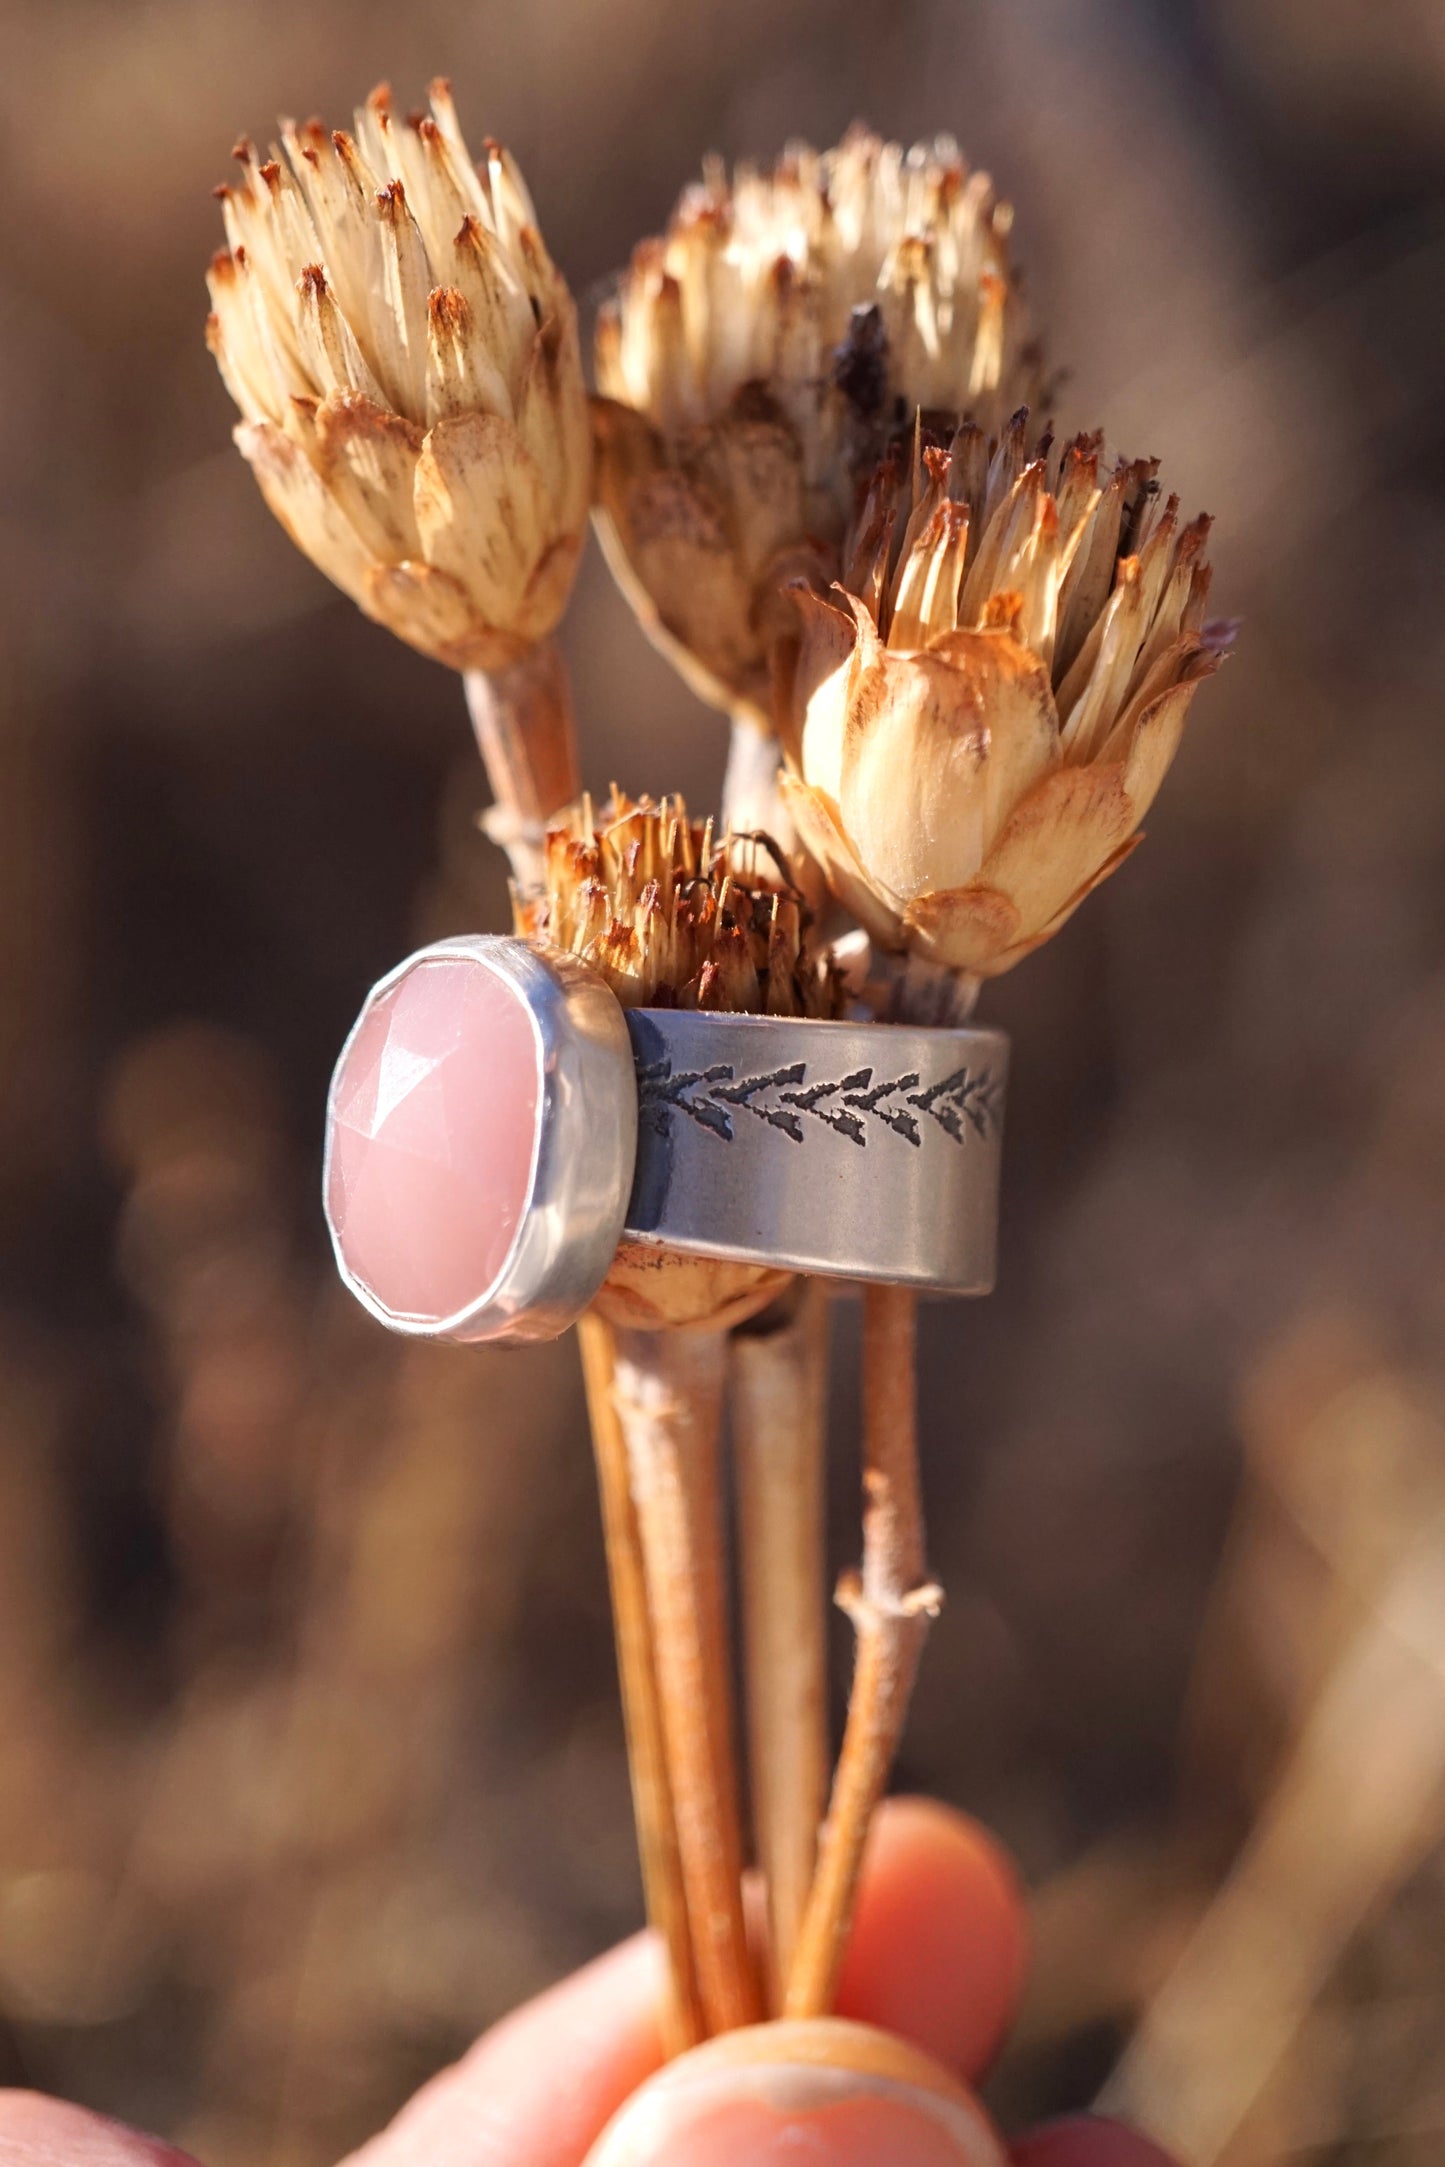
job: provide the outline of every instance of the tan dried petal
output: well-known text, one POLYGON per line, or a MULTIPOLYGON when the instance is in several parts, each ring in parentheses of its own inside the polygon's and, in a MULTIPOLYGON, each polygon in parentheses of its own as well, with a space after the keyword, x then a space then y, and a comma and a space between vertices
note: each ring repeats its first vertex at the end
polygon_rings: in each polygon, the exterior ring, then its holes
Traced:
POLYGON ((860 627, 869 620, 867 613, 850 606, 845 590, 833 589, 833 598, 825 599, 798 582, 788 591, 803 629, 785 678, 777 708, 780 734, 785 752, 810 781, 836 800, 842 791, 843 759, 855 668, 859 659, 860 627))
POLYGON ((896 598, 888 628, 887 643, 892 650, 901 651, 922 647, 932 638, 956 628, 968 541, 969 515, 967 506, 946 498, 934 511, 925 530, 911 548, 898 578, 896 598))
POLYGON ((682 451, 687 472, 719 507, 745 582, 754 586, 780 552, 794 546, 805 531, 804 497, 801 455, 795 435, 778 412, 758 409, 752 401, 734 405, 718 424, 690 435, 682 451))
POLYGON ((421 554, 422 546, 413 507, 416 468, 424 437, 419 427, 360 393, 331 394, 315 411, 315 454, 320 475, 372 559, 385 562, 402 560, 421 554))
MULTIPOLYGON (((977 872, 1010 808, 1037 777, 1058 761, 1058 726, 1046 668, 1004 631, 949 632, 915 655, 895 655, 881 646, 870 616, 857 604, 858 648, 844 666, 846 709, 836 770, 830 760, 816 768, 808 753, 810 723, 804 734, 805 775, 827 787, 835 772, 838 815, 858 859, 888 894, 907 900, 935 887, 961 886, 977 872)), ((837 689, 828 685, 815 696, 827 716, 837 713, 837 689)))
POLYGON ((786 1291, 793 1275, 775 1269, 728 1260, 689 1256, 624 1239, 592 1307, 613 1325, 646 1330, 675 1329, 729 1330, 761 1312, 786 1291))
POLYGON ((529 643, 515 633, 490 625, 479 616, 469 591, 449 574, 416 558, 397 564, 373 563, 368 567, 362 604, 366 613, 406 642, 455 670, 501 670, 522 659, 529 643))
POLYGON ((471 412, 442 421, 427 434, 415 470, 414 509, 422 556, 429 565, 452 578, 471 595, 478 619, 525 641, 541 638, 551 628, 554 596, 546 589, 550 540, 542 475, 511 423, 491 414, 471 412))
MULTIPOLYGON (((1104 767, 1062 768, 1052 773, 1019 803, 971 888, 1006 898, 1012 913, 1010 946, 1039 937, 1082 898, 1130 837, 1134 824, 1122 763, 1104 767)), ((906 925, 917 935, 922 952, 957 969, 986 970, 973 949, 969 888, 919 897, 910 907, 906 925)))
POLYGON ((1102 761, 1123 760, 1125 768, 1125 786, 1135 821, 1141 821, 1150 808, 1179 747, 1189 707, 1200 684, 1220 667, 1223 653, 1204 647, 1195 635, 1186 635, 1167 659, 1153 685, 1146 688, 1121 719, 1102 756, 1102 761))
POLYGON ((836 803, 821 789, 810 787, 785 769, 779 781, 783 802, 795 825, 798 839, 823 873, 830 892, 872 938, 887 950, 904 947, 904 909, 901 899, 890 895, 860 860, 844 828, 836 803))
POLYGON ((905 922, 910 946, 951 968, 991 976, 1009 967, 1058 931, 1088 894, 1121 865, 1142 838, 1137 829, 1177 749, 1189 704, 1205 670, 1154 699, 1132 722, 1128 747, 1088 767, 1062 767, 1021 801, 974 883, 963 891, 933 893, 910 906, 905 922))
POLYGON ((252 468, 268 506, 291 538, 328 578, 357 601, 363 600, 371 560, 355 531, 303 450, 279 426, 267 421, 240 424, 234 432, 235 441, 252 468))
POLYGON ((753 590, 729 536, 722 511, 705 487, 681 468, 667 465, 657 453, 656 435, 640 418, 598 401, 599 535, 609 562, 650 639, 663 651, 707 702, 725 705, 750 702, 765 717, 768 662, 752 621, 753 590))
POLYGON ((545 498, 553 513, 556 527, 579 551, 589 512, 592 489, 592 432, 587 402, 572 397, 572 388, 581 381, 582 372, 576 313, 569 298, 563 296, 563 305, 539 326, 529 348, 516 398, 517 431, 542 475, 545 498))

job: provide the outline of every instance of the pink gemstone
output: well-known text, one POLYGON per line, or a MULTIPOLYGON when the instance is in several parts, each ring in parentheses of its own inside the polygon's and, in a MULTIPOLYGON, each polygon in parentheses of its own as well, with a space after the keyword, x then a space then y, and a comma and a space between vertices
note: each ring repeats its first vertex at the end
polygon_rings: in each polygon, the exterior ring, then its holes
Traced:
POLYGON ((439 1322, 466 1309, 486 1295, 507 1257, 530 1190, 540 1091, 540 1052, 523 997, 479 962, 460 955, 426 960, 369 1004, 334 1080, 331 1102, 327 1212, 347 1269, 393 1314, 439 1322))

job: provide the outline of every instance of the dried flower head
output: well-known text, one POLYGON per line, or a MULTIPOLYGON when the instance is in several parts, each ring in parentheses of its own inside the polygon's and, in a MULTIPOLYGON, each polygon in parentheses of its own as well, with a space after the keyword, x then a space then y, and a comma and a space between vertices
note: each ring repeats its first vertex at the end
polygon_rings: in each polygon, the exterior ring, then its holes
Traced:
POLYGON ((1177 498, 1160 501, 1154 460, 1121 461, 1106 473, 1100 436, 1030 443, 1023 411, 992 441, 966 423, 945 446, 925 442, 921 429, 878 467, 849 538, 845 576, 830 600, 795 589, 803 629, 793 657, 780 659, 780 724, 786 756, 785 801, 834 893, 879 942, 982 977, 1004 971, 1050 936, 1140 841, 1137 829, 1176 751, 1194 690, 1223 660, 1230 629, 1206 626, 1208 518, 1180 525, 1177 498))
POLYGON ((772 632, 787 620, 776 599, 780 579, 799 568, 832 578, 860 479, 917 409, 973 414, 989 428, 1032 392, 1038 370, 1006 252, 1011 216, 984 173, 970 173, 950 138, 904 150, 860 128, 827 153, 794 144, 770 173, 713 164, 681 198, 664 235, 640 245, 597 334, 599 527, 614 569, 648 631, 707 700, 770 722, 766 661, 772 632))
POLYGON ((694 1008, 795 1017, 832 1015, 837 1003, 824 953, 812 942, 809 915, 781 857, 765 837, 721 837, 712 824, 692 821, 681 797, 633 800, 616 791, 601 808, 585 797, 546 836, 543 886, 535 895, 518 894, 515 907, 517 931, 525 937, 578 956, 604 977, 624 1006, 694 1008))
MULTIPOLYGON (((837 987, 785 867, 765 839, 719 838, 710 823, 692 822, 681 798, 633 801, 614 791, 610 804, 596 809, 586 798, 547 837, 543 888, 516 901, 516 930, 529 939, 580 956, 606 979, 624 1006, 672 1006, 797 1017, 836 1014, 837 987)), ((788 1283, 789 1274, 759 1266, 692 1257, 624 1241, 597 1305, 614 1322, 649 1327, 730 1325, 766 1306, 788 1283)))
POLYGON ((235 434, 276 517, 313 561, 369 614, 415 646, 456 668, 500 669, 552 631, 566 603, 583 537, 590 484, 589 431, 573 302, 542 243, 521 174, 501 146, 490 143, 481 169, 471 163, 445 81, 432 84, 430 113, 397 119, 383 87, 356 116, 355 134, 287 123, 268 160, 239 144, 240 182, 219 190, 229 246, 212 260, 208 341, 243 419, 235 434))

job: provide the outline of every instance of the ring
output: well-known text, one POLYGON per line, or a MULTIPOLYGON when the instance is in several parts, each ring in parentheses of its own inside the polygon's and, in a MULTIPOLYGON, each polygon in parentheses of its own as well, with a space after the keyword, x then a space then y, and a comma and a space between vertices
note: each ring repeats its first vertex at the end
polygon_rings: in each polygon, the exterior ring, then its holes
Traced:
POLYGON ((621 1240, 816 1274, 977 1295, 993 1286, 1007 1037, 998 1031, 622 1007, 604 981, 578 961, 499 936, 465 936, 424 947, 373 987, 343 1048, 330 1086, 323 1181, 327 1220, 341 1277, 372 1314, 400 1333, 465 1341, 554 1337, 572 1323, 601 1288, 621 1240))

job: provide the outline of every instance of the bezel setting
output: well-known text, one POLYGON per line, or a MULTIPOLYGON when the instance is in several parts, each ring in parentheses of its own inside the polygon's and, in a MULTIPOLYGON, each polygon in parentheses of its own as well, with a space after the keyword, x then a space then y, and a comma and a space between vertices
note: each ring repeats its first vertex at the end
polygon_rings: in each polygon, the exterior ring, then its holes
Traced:
POLYGON ((575 1321, 600 1289, 621 1238, 634 1176, 638 1121, 637 1088, 630 1040, 621 1006, 603 981, 575 960, 505 936, 472 935, 435 942, 408 957, 373 987, 339 1055, 329 1091, 322 1180, 323 1205, 339 1274, 360 1303, 387 1328, 412 1337, 469 1343, 500 1340, 531 1341, 557 1337, 575 1321), (375 1005, 413 972, 431 963, 466 960, 489 971, 520 999, 531 1023, 538 1064, 537 1112, 526 1197, 510 1247, 493 1280, 465 1307, 444 1318, 396 1311, 350 1268, 330 1204, 337 1090, 355 1041, 375 1005))

